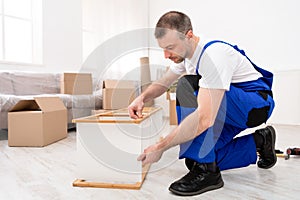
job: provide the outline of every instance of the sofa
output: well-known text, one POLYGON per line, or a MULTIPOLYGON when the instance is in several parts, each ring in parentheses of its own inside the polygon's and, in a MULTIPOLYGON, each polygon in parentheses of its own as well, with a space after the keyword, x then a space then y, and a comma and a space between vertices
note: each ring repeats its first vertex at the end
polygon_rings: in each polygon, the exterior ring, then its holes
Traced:
MULTIPOLYGON (((0 71, 0 129, 7 129, 8 124, 7 119, 8 113, 13 106, 19 101, 25 99, 31 99, 34 97, 39 97, 43 96, 47 97, 56 96, 60 98, 64 104, 68 111, 68 128, 72 128, 76 126, 72 122, 72 118, 76 118, 90 115, 92 110, 96 109, 100 109, 102 106, 102 90, 93 90, 93 94, 87 95, 79 95, 61 94, 60 91, 62 77, 63 73, 45 73, 25 72, 15 71, 17 72, 4 71, 0 71)), ((93 88, 97 88, 95 85, 93 88)))

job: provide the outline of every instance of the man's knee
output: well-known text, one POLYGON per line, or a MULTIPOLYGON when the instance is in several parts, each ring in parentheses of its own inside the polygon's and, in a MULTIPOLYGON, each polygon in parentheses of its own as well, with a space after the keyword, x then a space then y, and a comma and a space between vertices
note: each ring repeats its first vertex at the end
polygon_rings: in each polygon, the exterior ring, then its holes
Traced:
POLYGON ((201 76, 195 75, 186 75, 182 77, 178 80, 178 82, 176 92, 176 104, 177 106, 192 107, 197 107, 197 93, 199 88, 198 84, 200 77, 201 76))
POLYGON ((198 83, 201 77, 202 76, 196 75, 186 75, 182 77, 178 80, 177 89, 177 91, 182 91, 180 90, 188 91, 186 90, 190 91, 194 92, 194 91, 199 89, 198 83))

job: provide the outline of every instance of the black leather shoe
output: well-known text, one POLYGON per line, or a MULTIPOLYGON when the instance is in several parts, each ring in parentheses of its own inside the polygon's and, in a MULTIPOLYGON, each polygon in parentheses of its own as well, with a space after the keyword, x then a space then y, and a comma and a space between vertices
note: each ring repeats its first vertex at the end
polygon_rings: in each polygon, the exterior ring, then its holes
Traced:
POLYGON ((216 172, 211 172, 207 171, 205 164, 200 164, 195 162, 195 163, 190 172, 180 179, 170 185, 169 190, 173 193, 177 195, 184 196, 188 196, 197 195, 205 192, 223 187, 224 184, 222 179, 221 174, 219 169, 216 170, 216 172))
POLYGON ((188 169, 191 170, 193 166, 195 161, 191 159, 187 158, 185 158, 185 164, 188 169))
POLYGON ((266 128, 257 130, 255 132, 256 134, 260 134, 263 138, 263 145, 259 148, 257 148, 257 150, 259 154, 259 159, 257 163, 258 167, 260 168, 267 169, 272 167, 276 164, 277 160, 277 158, 275 150, 275 144, 276 138, 275 129, 271 126, 267 126, 266 128))

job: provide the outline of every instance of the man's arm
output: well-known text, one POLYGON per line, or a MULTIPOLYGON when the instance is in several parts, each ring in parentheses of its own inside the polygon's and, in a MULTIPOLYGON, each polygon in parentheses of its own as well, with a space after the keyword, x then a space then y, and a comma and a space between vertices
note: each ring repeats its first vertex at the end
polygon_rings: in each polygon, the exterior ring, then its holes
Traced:
POLYGON ((213 125, 221 103, 225 90, 215 89, 208 89, 200 88, 198 95, 198 108, 192 113, 183 120, 179 126, 174 129, 174 130, 158 143, 148 147, 138 158, 138 160, 143 161, 143 165, 144 164, 156 162, 161 158, 163 152, 174 146, 178 145, 193 139, 202 133, 206 130, 213 125))
POLYGON ((163 94, 170 86, 180 75, 176 74, 170 70, 168 70, 164 76, 160 79, 151 84, 147 89, 130 104, 128 108, 129 113, 130 117, 136 119, 142 117, 142 111, 145 103, 163 94))

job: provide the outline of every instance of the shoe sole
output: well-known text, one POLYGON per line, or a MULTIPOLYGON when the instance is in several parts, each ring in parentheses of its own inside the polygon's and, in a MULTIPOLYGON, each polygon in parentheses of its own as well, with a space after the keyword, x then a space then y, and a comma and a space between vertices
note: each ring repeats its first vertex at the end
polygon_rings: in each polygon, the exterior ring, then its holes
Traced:
POLYGON ((276 164, 277 160, 277 158, 275 150, 275 146, 276 136, 275 129, 271 126, 267 126, 266 128, 271 132, 272 144, 272 151, 274 156, 274 160, 273 164, 272 164, 267 167, 263 168, 264 169, 268 169, 272 167, 276 164))
POLYGON ((221 188, 225 185, 224 184, 223 179, 221 182, 216 185, 209 186, 201 190, 194 192, 182 192, 174 190, 171 188, 168 189, 173 193, 177 195, 184 196, 190 196, 197 195, 213 190, 221 188))

